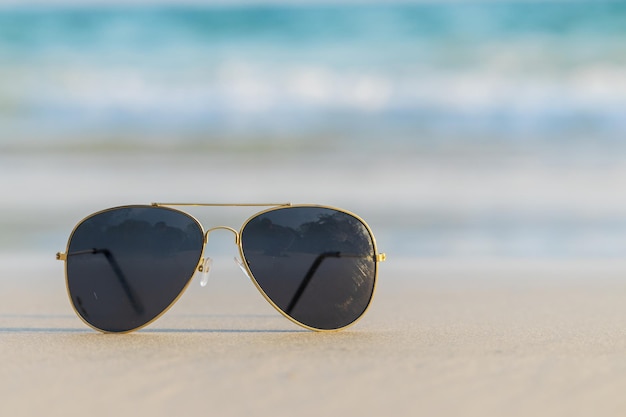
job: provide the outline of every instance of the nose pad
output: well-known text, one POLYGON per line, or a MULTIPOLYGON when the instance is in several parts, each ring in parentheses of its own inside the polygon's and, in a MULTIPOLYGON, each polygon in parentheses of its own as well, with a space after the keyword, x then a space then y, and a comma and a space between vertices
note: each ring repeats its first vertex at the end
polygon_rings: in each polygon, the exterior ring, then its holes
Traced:
POLYGON ((234 257, 233 259, 234 261, 239 267, 246 277, 251 278, 245 266, 241 260, 237 257, 234 257))
POLYGON ((205 287, 208 283, 210 272, 212 266, 213 260, 209 257, 205 258, 207 259, 202 260, 198 268, 198 270, 201 274, 201 278, 200 283, 201 287, 205 287))

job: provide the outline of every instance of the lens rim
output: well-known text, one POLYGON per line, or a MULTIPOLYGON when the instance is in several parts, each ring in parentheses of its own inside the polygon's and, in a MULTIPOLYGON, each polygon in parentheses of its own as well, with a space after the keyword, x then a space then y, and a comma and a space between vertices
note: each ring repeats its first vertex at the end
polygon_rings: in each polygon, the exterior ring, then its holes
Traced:
POLYGON ((378 263, 377 255, 378 253, 377 244, 372 230, 365 220, 356 214, 347 210, 333 206, 313 204, 294 204, 294 205, 274 207, 263 210, 251 216, 244 222, 239 231, 239 240, 238 245, 241 258, 249 277, 257 289, 266 300, 283 316, 292 322, 306 329, 318 332, 335 332, 346 329, 354 325, 362 319, 370 308, 377 288, 378 278, 378 263), (333 210, 351 216, 363 224, 371 239, 373 247, 374 267, 374 273, 372 291, 366 307, 363 311, 355 320, 344 326, 332 329, 325 329, 313 327, 303 323, 292 317, 281 309, 277 304, 273 302, 257 281, 250 269, 243 250, 243 231, 250 222, 260 216, 267 213, 279 210, 288 210, 295 208, 316 208, 333 210))
POLYGON ((70 234, 66 244, 65 253, 68 254, 71 242, 77 229, 85 222, 98 215, 122 209, 147 208, 159 209, 172 211, 183 215, 195 222, 199 228, 202 234, 202 247, 200 248, 199 257, 193 272, 182 289, 169 305, 153 318, 147 322, 134 328, 122 331, 113 331, 102 329, 88 322, 80 313, 75 306, 69 286, 68 267, 68 261, 64 262, 64 267, 66 290, 72 308, 81 321, 91 328, 102 333, 109 334, 125 334, 139 330, 149 325, 154 322, 166 313, 182 296, 190 285, 197 269, 203 258, 204 250, 206 242, 206 233, 202 225, 193 215, 171 207, 138 204, 136 205, 128 205, 112 207, 95 212, 85 217, 76 224, 70 234))

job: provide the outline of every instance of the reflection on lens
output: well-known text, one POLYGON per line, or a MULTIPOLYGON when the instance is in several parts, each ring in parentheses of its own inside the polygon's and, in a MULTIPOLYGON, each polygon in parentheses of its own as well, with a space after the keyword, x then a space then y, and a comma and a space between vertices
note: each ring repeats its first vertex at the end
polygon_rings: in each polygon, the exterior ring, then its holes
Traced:
POLYGON ((192 276, 201 256, 203 241, 202 227, 189 215, 169 208, 145 206, 133 206, 113 209, 96 214, 82 221, 75 229, 70 239, 66 262, 68 291, 76 310, 85 321, 96 328, 110 332, 124 332, 141 327, 155 318, 169 307, 183 291, 192 276))
POLYGON ((375 249, 370 231, 360 220, 349 214, 334 209, 318 207, 289 207, 271 210, 252 218, 244 227, 241 233, 241 242, 243 255, 258 285, 270 300, 284 313, 296 321, 310 328, 328 330, 342 328, 354 322, 365 312, 373 294, 376 274, 375 249))

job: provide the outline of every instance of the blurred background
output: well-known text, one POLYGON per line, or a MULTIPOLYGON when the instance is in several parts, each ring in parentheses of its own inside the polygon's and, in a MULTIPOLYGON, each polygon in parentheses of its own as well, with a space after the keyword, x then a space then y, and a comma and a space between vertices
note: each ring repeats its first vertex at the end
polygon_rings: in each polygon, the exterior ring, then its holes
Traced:
MULTIPOLYGON (((73 226, 90 212, 115 205, 159 201, 210 202, 282 202, 330 204, 353 211, 366 218, 388 258, 624 258, 626 249, 626 1, 352 1, 190 2, 137 0, 128 2, 0 0, 0 251, 6 255, 34 254, 46 262, 62 249, 73 226)), ((195 213, 206 227, 224 224, 237 227, 254 211, 239 209, 204 209, 195 213)), ((217 244, 211 251, 229 250, 217 244)))

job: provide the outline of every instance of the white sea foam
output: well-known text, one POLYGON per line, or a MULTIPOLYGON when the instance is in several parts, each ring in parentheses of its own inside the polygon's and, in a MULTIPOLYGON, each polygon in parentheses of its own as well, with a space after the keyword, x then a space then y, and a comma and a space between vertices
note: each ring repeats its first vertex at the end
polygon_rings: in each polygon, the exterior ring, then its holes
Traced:
MULTIPOLYGON (((0 192, 4 197, 0 210, 2 214, 0 243, 6 250, 29 249, 53 251, 62 249, 73 225, 90 212, 117 205, 158 201, 189 202, 283 202, 328 204, 345 208, 363 216, 374 229, 382 249, 398 256, 534 256, 547 257, 621 256, 626 238, 626 194, 621 192, 626 186, 626 167, 617 154, 609 159, 605 153, 584 155, 580 153, 573 159, 556 154, 512 154, 487 148, 482 152, 423 153, 415 150, 402 153, 395 151, 340 151, 312 153, 308 151, 245 153, 219 151, 111 153, 11 154, 0 158, 0 192)), ((254 211, 246 209, 201 209, 193 211, 206 226, 225 225, 237 228, 254 211)))

